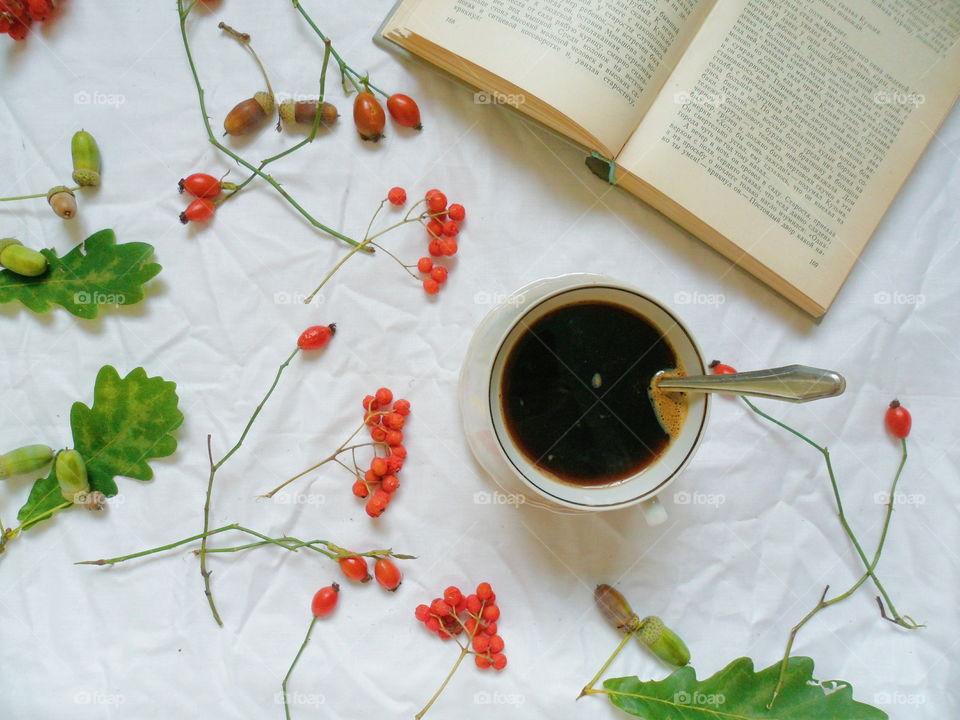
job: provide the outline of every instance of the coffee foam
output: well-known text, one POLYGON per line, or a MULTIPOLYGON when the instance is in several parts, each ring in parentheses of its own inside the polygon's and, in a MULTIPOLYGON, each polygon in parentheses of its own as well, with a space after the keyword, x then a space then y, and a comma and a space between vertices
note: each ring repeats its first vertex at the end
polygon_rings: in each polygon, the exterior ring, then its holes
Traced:
POLYGON ((678 437, 686 419, 688 411, 688 399, 686 393, 679 391, 668 391, 660 388, 659 380, 664 378, 685 377, 687 373, 681 368, 665 370, 653 380, 648 392, 651 404, 663 430, 673 439, 678 437))

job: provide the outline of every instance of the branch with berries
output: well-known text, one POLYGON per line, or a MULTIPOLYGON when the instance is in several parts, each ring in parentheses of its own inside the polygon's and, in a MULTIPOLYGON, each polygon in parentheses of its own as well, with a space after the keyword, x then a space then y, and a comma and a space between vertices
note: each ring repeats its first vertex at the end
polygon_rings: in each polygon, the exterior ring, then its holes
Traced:
MULTIPOLYGON (((325 100, 325 79, 331 56, 339 66, 345 90, 356 89, 353 112, 355 125, 362 139, 376 142, 382 137, 387 115, 373 92, 383 92, 347 64, 299 3, 294 2, 295 7, 321 39, 324 45, 324 55, 320 72, 319 93, 317 99, 299 100, 288 99, 278 104, 264 64, 252 47, 250 35, 236 30, 222 22, 219 27, 227 36, 237 41, 249 52, 265 81, 266 90, 258 92, 234 106, 225 117, 224 129, 227 136, 253 135, 267 125, 276 112, 278 129, 309 125, 311 130, 304 139, 283 151, 254 164, 220 142, 213 132, 206 106, 205 95, 191 49, 185 21, 196 4, 177 0, 182 40, 197 92, 199 104, 209 143, 251 173, 237 184, 225 182, 205 173, 195 173, 181 181, 180 192, 187 191, 195 197, 181 215, 181 222, 204 222, 212 219, 220 205, 236 195, 257 177, 262 178, 314 227, 355 247, 359 242, 319 221, 309 212, 276 180, 264 170, 269 164, 288 156, 313 142, 320 129, 336 122, 338 115, 336 108, 325 100)), ((402 127, 421 128, 419 106, 405 94, 387 95, 387 108, 396 123, 402 127)), ((363 251, 373 253, 373 248, 368 246, 363 251)))
POLYGON ((460 648, 460 652, 450 671, 429 701, 415 716, 416 720, 420 720, 434 704, 466 657, 472 654, 476 666, 480 669, 504 670, 507 663, 502 636, 498 635, 500 610, 496 602, 496 595, 488 582, 481 582, 474 593, 466 595, 456 586, 447 587, 442 597, 435 598, 430 604, 417 605, 414 616, 428 629, 442 640, 453 639, 460 648))
MULTIPOLYGON (((345 576, 362 582, 369 578, 367 558, 374 560, 378 580, 386 589, 394 590, 399 584, 399 571, 391 560, 413 559, 413 556, 395 553, 390 549, 379 549, 357 552, 342 547, 328 540, 303 540, 290 536, 276 538, 235 523, 216 528, 211 528, 211 513, 214 487, 217 474, 242 446, 263 408, 276 389, 285 370, 301 351, 314 352, 324 349, 335 334, 335 324, 324 326, 311 326, 301 334, 294 349, 278 368, 272 383, 247 422, 237 442, 218 460, 214 460, 211 436, 207 436, 209 471, 204 503, 202 532, 195 535, 156 547, 126 555, 96 560, 83 561, 77 564, 110 566, 177 548, 199 541, 200 545, 193 553, 199 557, 200 571, 204 585, 204 593, 214 619, 218 625, 223 625, 212 591, 211 580, 212 571, 208 569, 208 555, 218 553, 234 553, 265 547, 276 547, 293 552, 301 550, 311 551, 336 562, 345 576), (243 544, 225 547, 208 547, 209 539, 224 533, 238 533, 253 539, 243 544), (391 579, 395 571, 396 583, 391 579)), ((344 446, 341 452, 351 449, 344 446)))

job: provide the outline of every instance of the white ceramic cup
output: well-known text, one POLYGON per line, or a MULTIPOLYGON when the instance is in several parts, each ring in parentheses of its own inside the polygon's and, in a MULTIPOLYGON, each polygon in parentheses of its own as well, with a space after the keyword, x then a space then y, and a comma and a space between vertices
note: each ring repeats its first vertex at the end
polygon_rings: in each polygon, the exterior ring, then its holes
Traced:
POLYGON ((656 498, 678 475, 690 460, 704 433, 709 405, 709 393, 689 394, 687 418, 680 431, 654 461, 633 476, 604 485, 580 485, 565 481, 534 465, 513 442, 505 424, 500 393, 504 363, 517 340, 529 326, 550 311, 574 302, 595 301, 614 303, 644 317, 661 332, 675 352, 684 371, 692 375, 706 374, 707 370, 702 354, 692 335, 682 322, 661 304, 635 288, 603 275, 587 274, 571 274, 536 281, 515 292, 494 308, 479 325, 468 348, 460 376, 460 409, 468 443, 479 464, 504 490, 519 489, 525 499, 512 500, 517 503, 532 501, 530 493, 549 502, 538 503, 558 510, 577 511, 613 510, 639 504, 650 524, 660 524, 667 514, 656 498))

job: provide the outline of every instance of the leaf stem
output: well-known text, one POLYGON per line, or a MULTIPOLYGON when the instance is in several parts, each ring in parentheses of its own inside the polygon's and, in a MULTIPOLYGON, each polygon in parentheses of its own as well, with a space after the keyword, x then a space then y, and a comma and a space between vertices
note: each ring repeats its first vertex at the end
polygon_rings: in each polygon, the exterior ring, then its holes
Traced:
POLYGON ((594 686, 609 666, 624 648, 631 638, 636 634, 632 631, 624 634, 619 644, 590 681, 584 686, 577 698, 578 699, 586 695, 605 691, 594 689, 594 686))
POLYGON ((283 695, 286 720, 291 718, 287 694, 287 684, 292 673, 309 641, 314 628, 318 619, 318 616, 313 616, 304 639, 285 676, 282 682, 282 691, 283 695))

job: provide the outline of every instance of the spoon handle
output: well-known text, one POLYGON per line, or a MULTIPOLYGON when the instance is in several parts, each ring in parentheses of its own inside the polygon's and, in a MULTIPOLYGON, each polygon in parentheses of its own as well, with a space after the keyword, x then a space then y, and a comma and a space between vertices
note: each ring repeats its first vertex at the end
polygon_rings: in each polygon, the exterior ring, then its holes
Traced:
POLYGON ((720 375, 680 377, 661 377, 654 382, 664 389, 700 392, 715 392, 759 397, 798 403, 840 395, 845 389, 845 379, 837 372, 800 365, 790 365, 771 369, 720 375))

